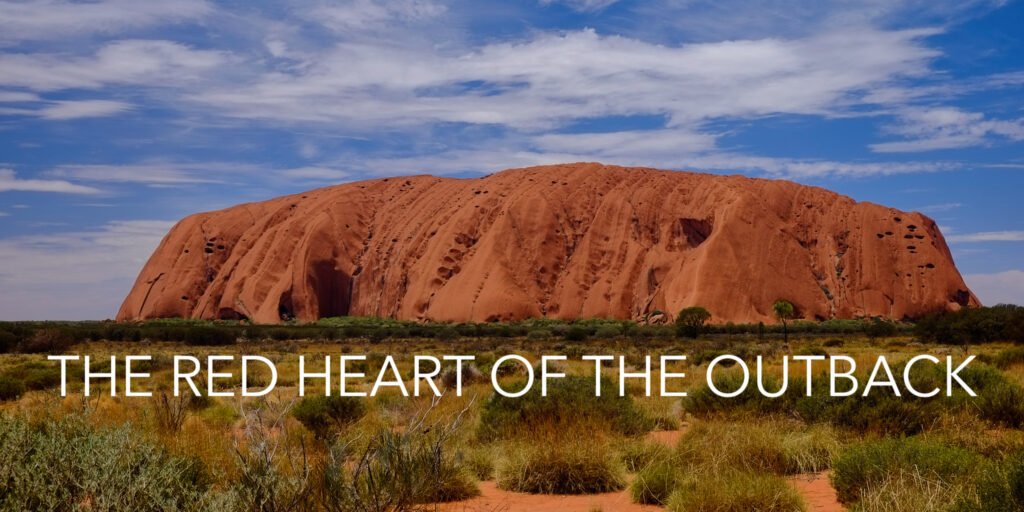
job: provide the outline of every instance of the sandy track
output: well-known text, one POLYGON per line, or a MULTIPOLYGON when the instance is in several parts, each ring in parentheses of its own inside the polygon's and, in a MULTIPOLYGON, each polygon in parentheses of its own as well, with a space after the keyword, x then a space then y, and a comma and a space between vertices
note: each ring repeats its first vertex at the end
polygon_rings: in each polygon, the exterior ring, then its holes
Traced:
POLYGON ((480 483, 481 496, 460 502, 441 504, 436 507, 439 512, 588 512, 596 510, 607 512, 655 512, 665 510, 660 507, 648 505, 632 504, 627 491, 586 495, 549 495, 517 493, 498 489, 493 481, 480 483))
MULTIPOLYGON (((433 509, 439 512, 589 512, 597 510, 605 512, 649 512, 664 511, 660 506, 632 504, 627 491, 586 495, 549 495, 512 492, 499 489, 493 481, 480 482, 481 496, 463 501, 436 505, 433 509)), ((819 473, 796 475, 787 480, 802 494, 808 506, 807 512, 842 512, 846 510, 838 501, 836 491, 831 487, 827 471, 819 473)), ((647 437, 674 447, 689 425, 685 423, 681 430, 652 432, 647 437)))
POLYGON ((830 484, 828 471, 816 473, 797 475, 789 478, 789 482, 799 491, 804 498, 808 506, 808 512, 842 512, 846 510, 838 500, 836 491, 830 484))

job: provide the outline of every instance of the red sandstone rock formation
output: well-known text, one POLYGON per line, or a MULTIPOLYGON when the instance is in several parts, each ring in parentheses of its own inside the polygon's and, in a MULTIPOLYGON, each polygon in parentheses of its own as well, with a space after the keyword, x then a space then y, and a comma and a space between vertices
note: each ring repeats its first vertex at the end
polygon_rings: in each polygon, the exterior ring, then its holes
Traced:
POLYGON ((350 183, 188 217, 175 226, 146 265, 118 314, 119 321, 159 317, 248 318, 260 323, 294 317, 307 321, 341 315, 390 317, 415 320, 484 321, 547 317, 570 319, 589 317, 641 318, 655 310, 673 313, 692 304, 709 308, 716 322, 772 321, 772 303, 779 298, 793 302, 800 318, 819 319, 877 316, 899 319, 980 304, 961 279, 936 223, 926 216, 853 200, 826 190, 783 181, 581 163, 511 170, 472 180, 417 176, 350 183))

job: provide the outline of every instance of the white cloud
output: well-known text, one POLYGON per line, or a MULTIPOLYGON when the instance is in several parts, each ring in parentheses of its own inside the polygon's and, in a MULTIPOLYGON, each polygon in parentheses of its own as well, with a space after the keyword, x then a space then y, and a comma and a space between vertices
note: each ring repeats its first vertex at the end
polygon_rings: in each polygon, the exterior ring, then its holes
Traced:
POLYGON ((923 206, 918 208, 919 211, 929 213, 929 212, 933 213, 946 212, 962 207, 962 203, 958 202, 949 202, 947 203, 935 204, 923 206))
POLYGON ((632 158, 647 155, 653 159, 684 155, 715 148, 715 135, 680 129, 644 130, 594 133, 546 134, 532 138, 532 145, 546 152, 570 153, 584 155, 590 155, 596 158, 610 158, 623 157, 632 158))
POLYGON ((11 191, 44 192, 79 194, 97 194, 101 192, 100 190, 95 188, 76 184, 63 180, 18 179, 15 175, 14 171, 9 169, 0 169, 0 192, 11 191))
POLYGON ((790 36, 840 30, 853 26, 889 26, 895 24, 902 26, 946 26, 974 15, 983 14, 1006 3, 1002 0, 860 0, 855 2, 830 0, 809 2, 804 0, 650 0, 636 3, 633 9, 636 14, 622 22, 633 22, 632 31, 640 33, 676 36, 704 40, 721 40, 786 35, 790 36))
POLYGON ((0 239, 0 260, 5 262, 0 269, 0 285, 5 291, 0 297, 0 320, 23 319, 97 319, 113 317, 135 278, 164 235, 174 223, 165 221, 136 220, 111 222, 95 230, 17 237, 0 239))
POLYGON ((541 5, 549 5, 555 3, 564 3, 575 10, 583 12, 595 12, 600 11, 618 2, 618 0, 540 0, 541 5))
POLYGON ((230 61, 230 55, 225 52, 210 50, 197 50, 175 42, 159 40, 122 40, 107 44, 99 49, 93 56, 71 56, 60 54, 40 54, 10 53, 0 54, 0 85, 23 87, 39 91, 49 91, 73 88, 98 88, 108 84, 134 84, 156 86, 180 86, 195 80, 204 72, 214 70, 230 61))
POLYGON ((573 119, 618 115, 667 115, 673 128, 717 118, 762 116, 775 113, 830 114, 844 111, 869 89, 926 72, 928 61, 939 54, 919 43, 934 30, 886 31, 865 29, 838 31, 798 40, 765 39, 665 46, 617 36, 600 36, 591 29, 559 35, 542 34, 524 42, 488 44, 470 53, 449 53, 430 47, 401 47, 345 41, 290 72, 270 71, 251 84, 203 89, 191 98, 237 117, 297 121, 408 124, 439 122, 500 124, 529 129, 548 127, 573 119))
POLYGON ((1015 141, 1024 140, 1024 119, 1008 120, 996 120, 988 119, 982 114, 949 107, 923 109, 917 108, 903 110, 900 114, 898 124, 888 130, 909 140, 871 144, 870 148, 877 152, 913 152, 960 148, 981 145, 989 142, 994 137, 1001 137, 1015 141))
POLYGON ((301 180, 335 182, 339 182, 352 179, 352 174, 344 171, 325 167, 310 166, 305 167, 289 169, 282 171, 281 175, 287 178, 301 180))
POLYGON ((185 19, 199 18, 211 12, 209 4, 201 0, 179 0, 164 2, 149 2, 133 0, 106 0, 86 2, 58 0, 28 0, 14 1, 0 1, 0 41, 15 42, 29 40, 62 39, 75 34, 98 33, 112 33, 126 29, 185 19))
POLYGON ((310 18, 338 32, 348 33, 354 30, 365 30, 397 22, 407 23, 432 19, 446 12, 447 7, 441 3, 425 0, 344 0, 342 1, 319 5, 309 10, 310 18))
POLYGON ((3 217, 11 215, 5 212, 0 211, 0 217, 3 217))
POLYGON ((314 158, 320 154, 320 149, 316 144, 306 141, 302 141, 299 145, 298 151, 301 156, 306 159, 310 159, 314 158))
POLYGON ((45 107, 34 112, 39 117, 50 120, 65 120, 92 117, 102 117, 116 114, 133 108, 130 104, 118 101, 100 100, 72 100, 70 101, 58 101, 50 103, 45 107))
POLYGON ((964 234, 953 235, 946 237, 947 242, 954 243, 992 242, 1017 242, 1024 241, 1024 231, 1010 231, 1003 231, 983 232, 964 234))
POLYGON ((173 185, 200 183, 220 183, 224 180, 211 178, 212 174, 229 170, 238 170, 236 166, 227 166, 220 164, 201 164, 195 165, 167 163, 155 163, 153 164, 119 165, 69 165, 61 166, 46 172, 44 176, 58 178, 67 178, 84 181, 101 182, 116 182, 173 185))
POLYGON ((441 174, 472 172, 494 172, 509 168, 583 161, 598 161, 607 164, 709 172, 741 172, 795 179, 829 176, 861 177, 926 172, 939 172, 960 168, 959 164, 947 162, 853 162, 756 156, 723 152, 716 149, 696 150, 709 142, 698 135, 692 138, 677 130, 625 131, 619 144, 615 143, 615 133, 542 135, 525 141, 511 140, 475 148, 455 149, 431 154, 390 158, 368 158, 353 166, 350 162, 338 161, 337 165, 347 165, 352 172, 385 175, 426 172, 441 174), (610 143, 608 147, 601 146, 604 139, 610 143))
POLYGON ((1009 270, 1003 272, 983 274, 967 274, 963 276, 966 283, 979 298, 984 305, 991 306, 1002 303, 1024 305, 1024 270, 1009 270))
POLYGON ((309 182, 339 182, 353 179, 353 174, 341 169, 323 166, 312 166, 284 169, 277 169, 257 164, 242 164, 227 162, 187 162, 158 161, 119 165, 62 165, 42 173, 45 178, 63 178, 86 182, 132 183, 143 184, 153 187, 172 187, 196 184, 222 185, 243 182, 275 187, 286 184, 292 184, 297 180, 309 182))
POLYGON ((12 103, 33 102, 40 101, 40 97, 37 95, 32 93, 13 91, 0 91, 0 103, 12 103))

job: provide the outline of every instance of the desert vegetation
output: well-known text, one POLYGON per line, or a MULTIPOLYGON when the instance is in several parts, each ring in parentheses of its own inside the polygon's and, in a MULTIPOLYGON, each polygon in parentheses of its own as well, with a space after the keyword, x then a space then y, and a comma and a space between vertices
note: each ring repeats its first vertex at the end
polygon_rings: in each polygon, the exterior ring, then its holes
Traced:
MULTIPOLYGON (((811 323, 788 321, 788 343, 781 325, 706 325, 699 311, 682 323, 648 325, 610 320, 476 324, 414 324, 377 319, 328 319, 318 323, 271 326, 172 320, 132 324, 94 323, 0 323, 0 359, 0 510, 256 510, 395 511, 432 510, 471 500, 490 489, 521 495, 619 493, 630 501, 677 511, 808 511, 811 504, 792 482, 808 475, 827 475, 837 499, 850 509, 867 512, 924 511, 972 512, 1021 510, 1024 500, 1024 353, 1015 336, 1021 309, 1005 306, 931 317, 915 325, 881 323, 871 319, 811 323), (832 356, 842 354, 858 361, 857 375, 869 373, 872 358, 887 355, 897 376, 914 355, 978 359, 959 375, 978 393, 974 398, 961 391, 927 398, 881 393, 852 397, 829 397, 825 373, 832 356), (354 369, 367 375, 353 380, 355 389, 369 389, 387 354, 393 356, 400 373, 410 375, 415 355, 472 354, 476 360, 458 369, 445 363, 437 378, 443 397, 407 397, 390 388, 372 397, 324 396, 322 384, 307 381, 306 396, 298 396, 298 354, 315 361, 345 354, 366 354, 354 369), (268 396, 183 398, 171 396, 172 354, 260 354, 278 364, 278 384, 268 396), (79 365, 70 365, 68 396, 60 396, 60 370, 47 353, 91 355, 103 371, 109 356, 143 352, 155 356, 138 369, 154 375, 143 387, 152 398, 109 396, 102 381, 84 398, 79 365), (810 383, 803 369, 787 374, 788 392, 774 399, 752 391, 727 399, 709 392, 705 377, 709 362, 720 354, 734 354, 746 361, 766 358, 765 388, 776 391, 784 381, 779 358, 814 354, 810 383), (686 354, 685 398, 648 396, 640 379, 627 380, 623 397, 611 367, 599 381, 603 396, 595 397, 594 363, 579 360, 583 354, 622 356, 630 372, 643 368, 645 357, 686 354), (514 398, 496 394, 489 382, 492 370, 506 389, 519 389, 526 378, 522 365, 494 365, 507 354, 520 354, 534 364, 544 355, 566 355, 555 370, 568 375, 514 398)), ((921 387, 943 386, 945 375, 934 365, 916 365, 910 372, 921 387)), ((741 376, 737 366, 718 366, 713 381, 719 389, 735 389, 741 376)), ((214 381, 214 391, 240 387, 238 360, 223 365, 235 376, 214 381)), ((265 383, 268 376, 253 368, 248 381, 265 383)))

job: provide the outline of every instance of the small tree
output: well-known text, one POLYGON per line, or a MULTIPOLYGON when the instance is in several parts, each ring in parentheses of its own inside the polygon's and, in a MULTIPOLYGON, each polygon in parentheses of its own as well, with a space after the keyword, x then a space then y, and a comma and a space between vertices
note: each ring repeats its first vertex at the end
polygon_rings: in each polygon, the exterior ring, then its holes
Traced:
POLYGON ((788 345, 788 320, 794 316, 794 307, 790 302, 783 300, 778 300, 773 305, 773 310, 776 316, 782 324, 784 329, 784 340, 788 345))
POLYGON ((878 318, 876 318, 864 325, 864 331, 867 337, 872 340, 894 336, 898 330, 896 325, 892 322, 878 318))
POLYGON ((712 316, 708 309, 698 306, 684 308, 678 315, 675 323, 677 335, 694 338, 698 336, 706 323, 712 316))

